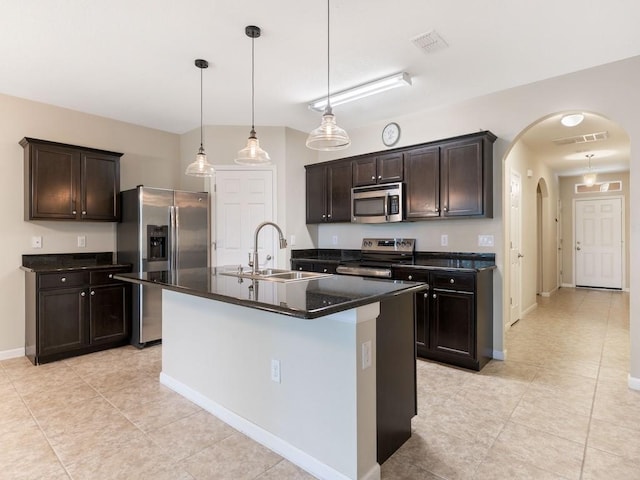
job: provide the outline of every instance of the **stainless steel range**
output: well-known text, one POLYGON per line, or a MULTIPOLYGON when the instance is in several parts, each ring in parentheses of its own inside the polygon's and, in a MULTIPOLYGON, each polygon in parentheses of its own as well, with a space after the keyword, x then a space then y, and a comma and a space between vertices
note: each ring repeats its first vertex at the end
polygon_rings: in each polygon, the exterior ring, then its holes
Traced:
POLYGON ((415 239, 395 238, 364 238, 362 242, 361 253, 361 259, 344 262, 336 268, 336 272, 340 274, 393 279, 393 274, 392 265, 409 265, 414 263, 415 239))

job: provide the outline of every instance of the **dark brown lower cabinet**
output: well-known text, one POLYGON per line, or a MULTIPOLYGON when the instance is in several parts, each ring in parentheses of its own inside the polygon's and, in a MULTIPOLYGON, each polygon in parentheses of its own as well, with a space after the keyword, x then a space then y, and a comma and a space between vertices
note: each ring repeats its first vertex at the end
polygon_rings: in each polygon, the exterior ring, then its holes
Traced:
POLYGON ((467 271, 463 272, 454 270, 414 270, 407 268, 395 270, 395 275, 400 279, 425 282, 429 284, 429 290, 415 294, 415 312, 416 346, 417 356, 469 369, 479 370, 493 357, 493 285, 492 270, 467 271))
POLYGON ((27 356, 35 365, 113 347, 127 344, 130 330, 131 286, 126 283, 113 279, 113 274, 131 271, 121 268, 90 270, 68 270, 63 273, 57 272, 26 272, 26 333, 25 348, 27 356))

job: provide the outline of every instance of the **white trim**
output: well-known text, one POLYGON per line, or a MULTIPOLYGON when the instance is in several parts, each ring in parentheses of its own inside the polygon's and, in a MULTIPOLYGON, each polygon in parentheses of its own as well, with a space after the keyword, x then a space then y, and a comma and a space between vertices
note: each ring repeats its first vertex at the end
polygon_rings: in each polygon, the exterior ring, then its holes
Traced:
POLYGON ((628 385, 631 389, 640 391, 640 378, 636 377, 632 377, 630 373, 628 376, 628 385))
POLYGON ((10 350, 0 351, 0 360, 5 360, 25 356, 25 348, 23 347, 19 348, 10 350))
POLYGON ((493 350, 492 357, 493 359, 503 361, 506 359, 506 350, 493 350))
POLYGON ((561 286, 563 288, 575 288, 575 284, 566 283, 562 283, 561 286))
POLYGON ((549 297, 558 291, 558 287, 554 287, 551 291, 547 292, 542 292, 539 294, 543 297, 549 297))
MULTIPOLYGON (((160 378, 160 383, 183 396, 237 430, 259 443, 285 458, 314 476, 322 480, 350 480, 347 476, 299 449, 255 424, 229 410, 221 405, 213 401, 179 381, 161 371, 160 378)), ((376 463, 371 470, 361 477, 362 480, 380 480, 380 466, 376 463)))

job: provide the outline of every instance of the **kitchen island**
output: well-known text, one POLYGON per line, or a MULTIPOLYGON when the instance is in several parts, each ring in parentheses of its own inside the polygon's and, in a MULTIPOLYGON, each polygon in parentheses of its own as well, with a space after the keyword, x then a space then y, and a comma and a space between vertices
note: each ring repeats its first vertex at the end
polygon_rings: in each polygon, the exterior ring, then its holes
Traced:
POLYGON ((163 365, 160 381, 221 419, 319 478, 334 479, 380 479, 380 466, 411 434, 410 420, 416 413, 413 295, 428 286, 421 283, 355 278, 346 276, 327 276, 310 280, 281 282, 233 277, 219 270, 202 268, 175 271, 118 275, 121 280, 163 287, 163 365))

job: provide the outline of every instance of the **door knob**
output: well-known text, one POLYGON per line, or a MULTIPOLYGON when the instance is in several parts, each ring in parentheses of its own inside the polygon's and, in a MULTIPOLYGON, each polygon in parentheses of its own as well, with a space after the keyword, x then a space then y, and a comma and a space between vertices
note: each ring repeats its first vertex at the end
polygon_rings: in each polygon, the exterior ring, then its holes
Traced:
POLYGON ((519 253, 518 253, 517 257, 519 258, 523 258, 525 256, 523 254, 519 253))
POLYGON ((272 259, 272 256, 268 254, 266 257, 267 262, 268 261, 272 259))
POLYGON ((582 249, 580 248, 582 247, 578 246, 577 245, 576 250, 580 251, 582 249))

